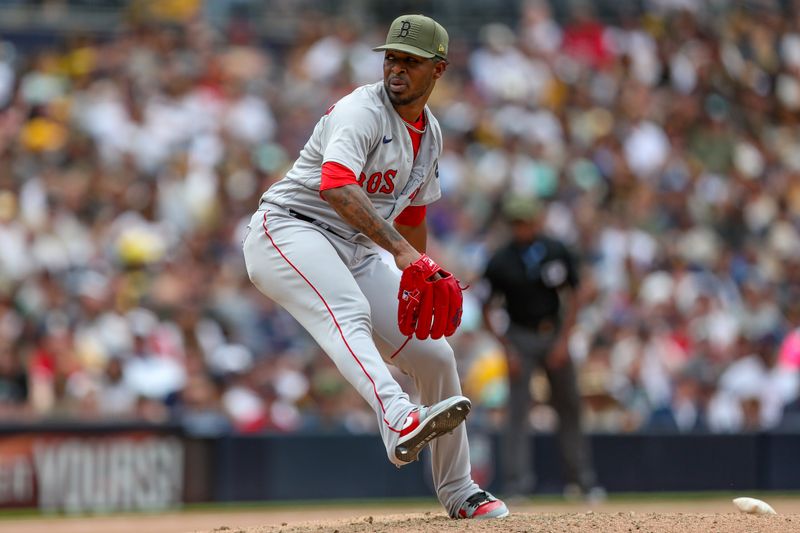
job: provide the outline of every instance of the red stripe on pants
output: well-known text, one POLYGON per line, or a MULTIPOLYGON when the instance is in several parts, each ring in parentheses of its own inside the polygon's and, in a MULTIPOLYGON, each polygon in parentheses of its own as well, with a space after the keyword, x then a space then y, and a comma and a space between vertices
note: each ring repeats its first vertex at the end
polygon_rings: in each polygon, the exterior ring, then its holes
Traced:
MULTIPOLYGON (((386 411, 382 401, 378 394, 376 384, 348 343, 341 327, 332 310, 325 299, 313 284, 286 256, 277 245, 270 234, 267 227, 267 214, 265 211, 264 215, 263 228, 271 243, 281 256, 291 267, 312 289, 317 295, 323 303, 331 317, 345 345, 350 353, 372 385, 374 393, 384 415, 386 411)), ((402 430, 394 429, 384 416, 383 421, 391 431, 399 433, 402 430)))

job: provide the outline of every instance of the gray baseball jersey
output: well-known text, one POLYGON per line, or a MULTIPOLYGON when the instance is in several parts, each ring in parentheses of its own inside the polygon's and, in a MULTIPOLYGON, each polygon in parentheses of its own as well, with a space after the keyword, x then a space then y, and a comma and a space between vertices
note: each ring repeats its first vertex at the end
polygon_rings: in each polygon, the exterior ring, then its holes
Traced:
MULTIPOLYGON (((253 215, 244 244, 244 255, 249 277, 261 292, 293 314, 335 363, 338 369, 374 410, 389 460, 398 464, 393 451, 405 421, 415 406, 388 370, 388 362, 414 377, 421 401, 427 405, 462 393, 453 352, 445 338, 421 340, 401 335, 397 323, 399 274, 381 260, 371 241, 346 223, 320 195, 321 167, 326 162, 335 162, 351 169, 379 214, 390 222, 409 205, 425 205, 440 197, 437 162, 442 146, 440 126, 426 107, 426 126, 416 158, 405 123, 392 106, 381 83, 361 87, 339 101, 321 118, 290 172, 263 194, 259 210, 253 215), (334 234, 288 214, 289 208, 328 226, 334 234)), ((480 489, 471 478, 466 428, 462 423, 452 434, 441 436, 431 443, 432 471, 438 497, 452 517, 462 503, 480 489)))
POLYGON ((413 155, 413 147, 403 119, 397 114, 385 93, 382 82, 360 87, 336 103, 319 121, 299 157, 285 177, 271 187, 262 197, 262 201, 297 211, 328 225, 339 234, 352 239, 358 233, 340 217, 320 195, 321 167, 326 162, 338 163, 351 169, 379 214, 390 222, 409 205, 425 205, 438 199, 441 195, 438 177, 438 159, 442 149, 442 137, 438 122, 426 106, 425 110, 427 130, 421 141, 416 160, 413 155))

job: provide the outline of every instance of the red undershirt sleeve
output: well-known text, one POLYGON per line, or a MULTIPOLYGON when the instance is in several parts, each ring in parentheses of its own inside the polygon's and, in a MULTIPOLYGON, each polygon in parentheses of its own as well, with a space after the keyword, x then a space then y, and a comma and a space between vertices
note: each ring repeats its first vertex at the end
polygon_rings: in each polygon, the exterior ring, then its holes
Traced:
POLYGON ((329 189, 340 187, 351 184, 358 184, 357 180, 353 171, 347 167, 337 162, 328 161, 323 164, 321 170, 321 177, 320 192, 329 189))
POLYGON ((396 224, 415 227, 420 225, 424 221, 426 214, 426 205, 418 206, 412 206, 407 207, 396 217, 394 221, 396 224))

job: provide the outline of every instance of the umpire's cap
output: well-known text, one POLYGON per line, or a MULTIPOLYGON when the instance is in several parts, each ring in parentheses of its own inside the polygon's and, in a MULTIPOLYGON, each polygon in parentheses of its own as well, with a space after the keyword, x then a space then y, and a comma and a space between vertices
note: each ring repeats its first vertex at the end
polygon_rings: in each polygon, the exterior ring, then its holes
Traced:
POLYGON ((542 212, 543 208, 541 201, 533 196, 512 194, 506 197, 503 202, 501 208, 504 218, 510 222, 523 222, 533 220, 542 212))
POLYGON ((449 39, 447 31, 438 23, 425 15, 413 14, 411 15, 403 15, 395 19, 392 23, 387 34, 386 44, 373 48, 374 51, 393 50, 411 54, 425 58, 432 58, 437 57, 446 61, 448 51, 449 39))

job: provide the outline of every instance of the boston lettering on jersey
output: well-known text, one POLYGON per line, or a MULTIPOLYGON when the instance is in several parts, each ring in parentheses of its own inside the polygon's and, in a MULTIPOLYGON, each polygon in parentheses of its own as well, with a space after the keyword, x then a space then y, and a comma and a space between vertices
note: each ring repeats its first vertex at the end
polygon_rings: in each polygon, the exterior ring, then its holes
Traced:
POLYGON ((397 169, 391 169, 384 172, 375 172, 370 174, 367 180, 367 173, 361 172, 357 183, 368 193, 372 194, 378 192, 386 194, 391 194, 395 189, 395 185, 394 180, 397 173, 397 169))

